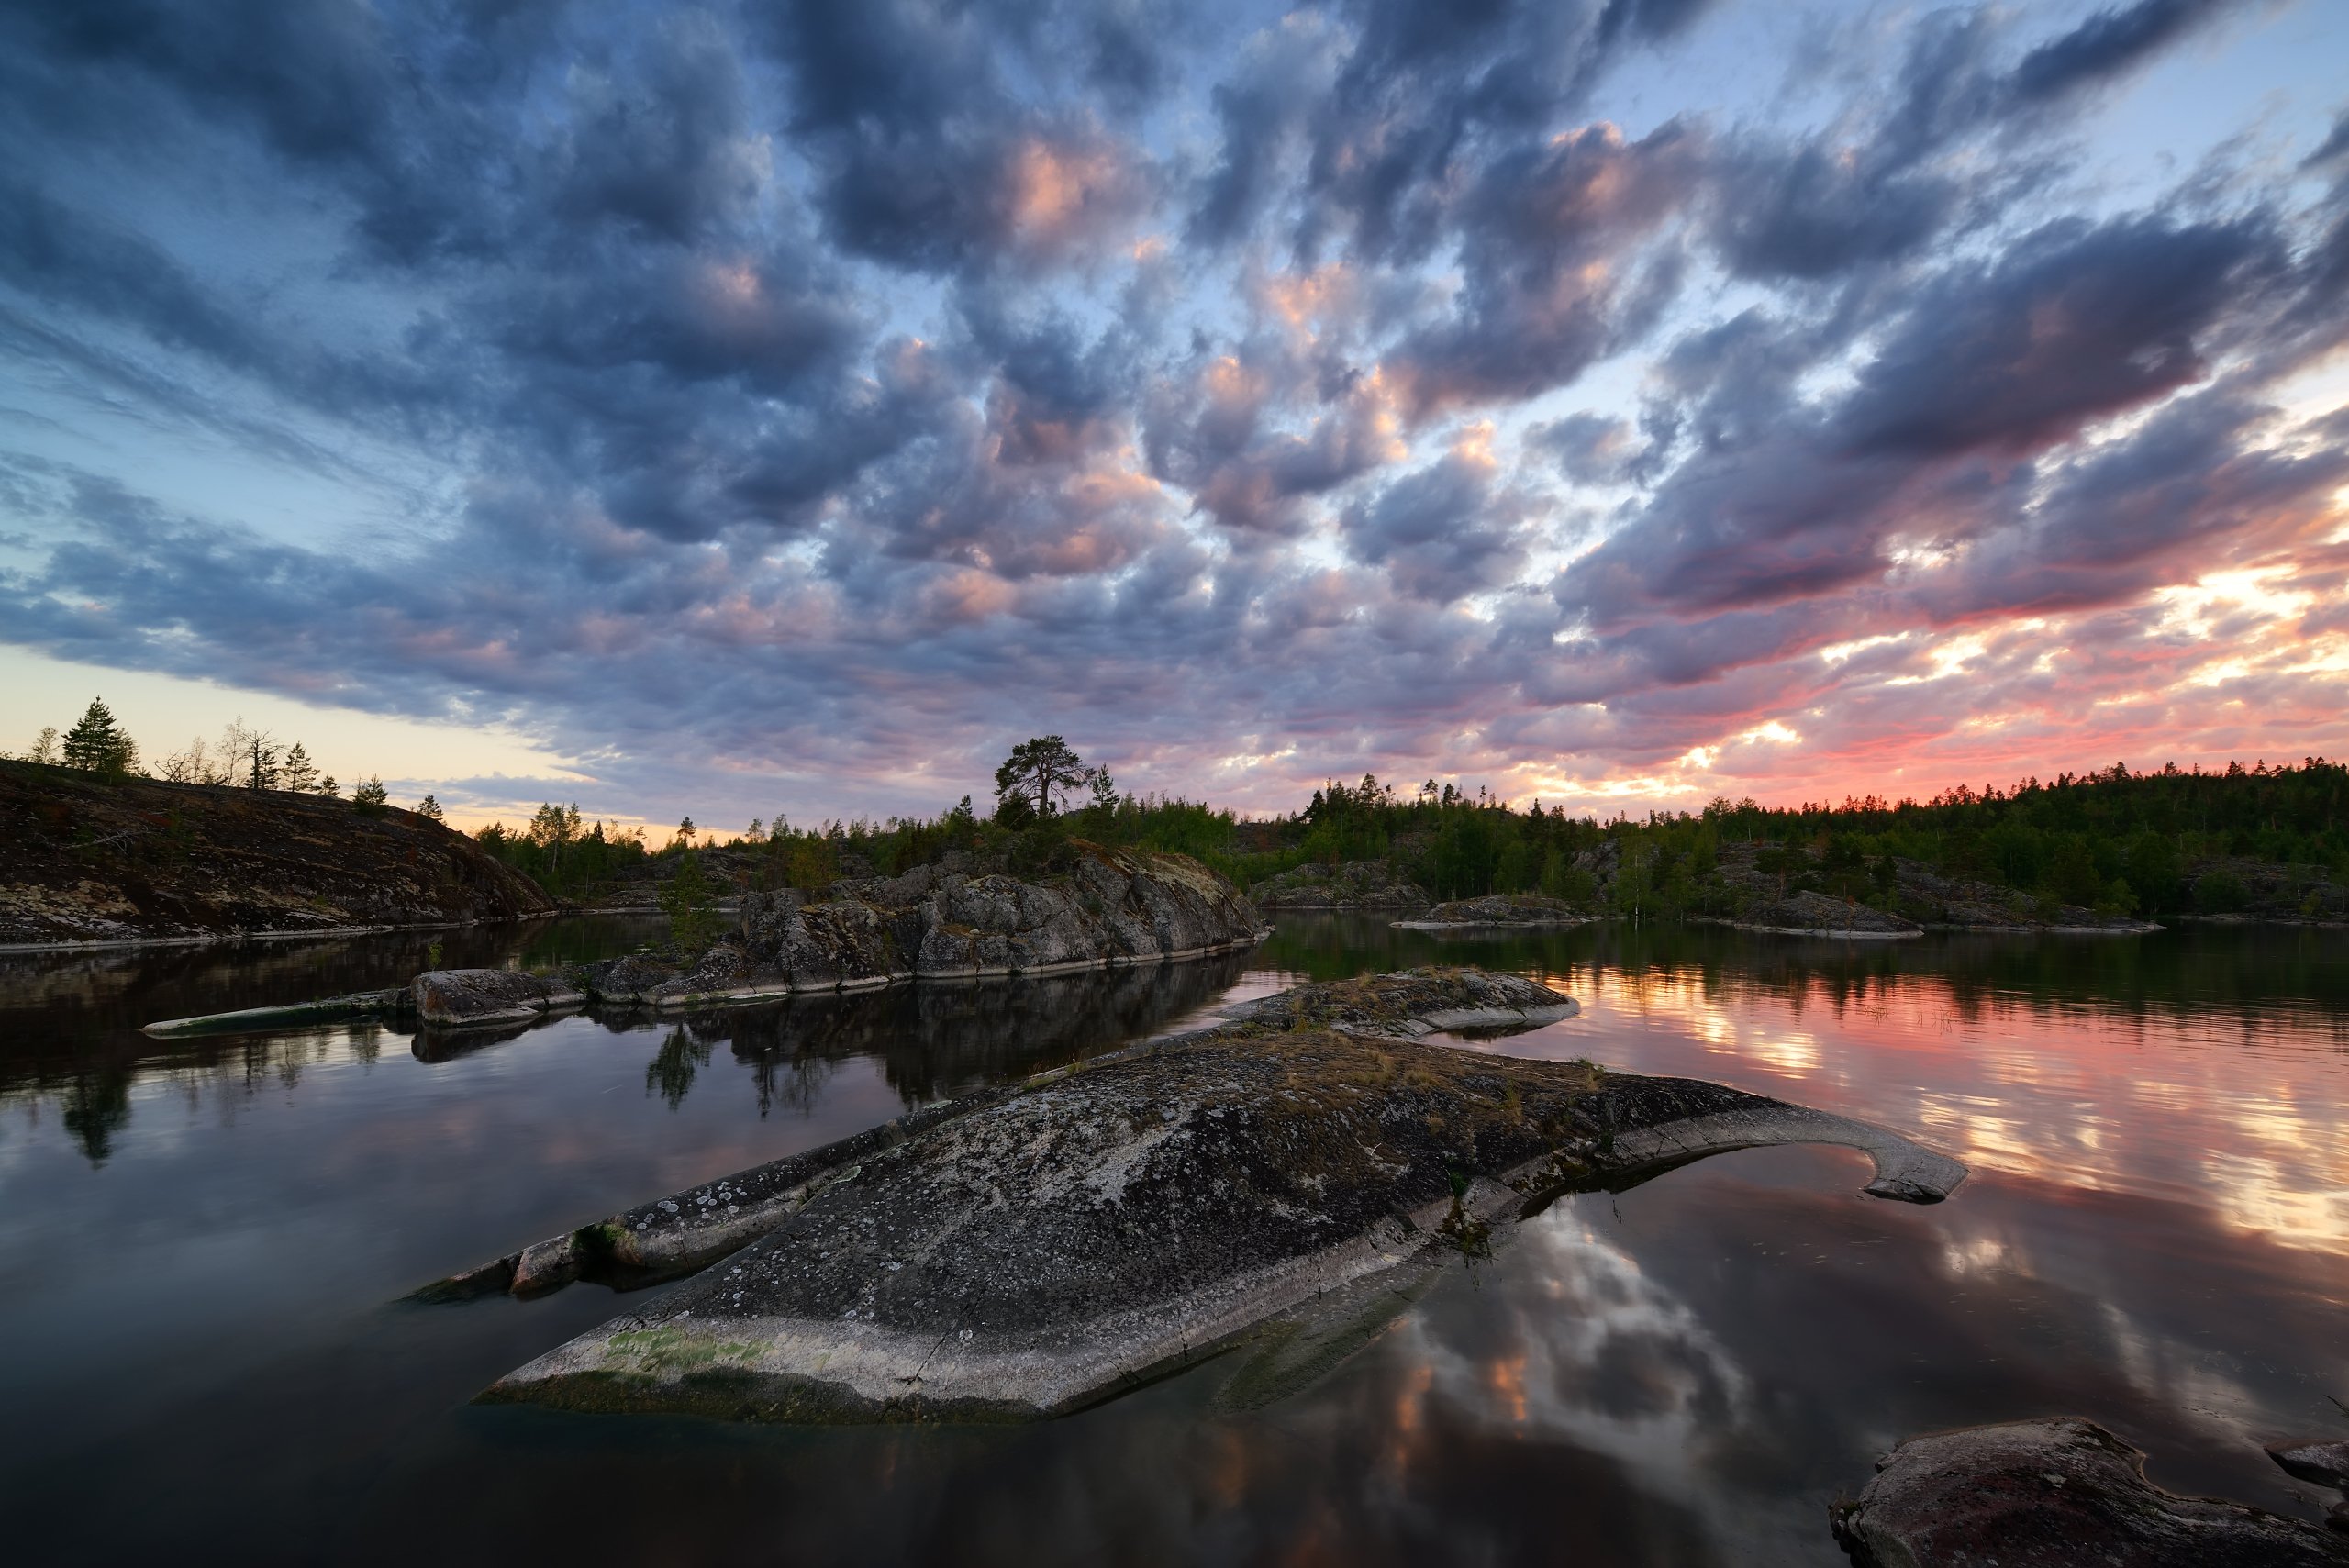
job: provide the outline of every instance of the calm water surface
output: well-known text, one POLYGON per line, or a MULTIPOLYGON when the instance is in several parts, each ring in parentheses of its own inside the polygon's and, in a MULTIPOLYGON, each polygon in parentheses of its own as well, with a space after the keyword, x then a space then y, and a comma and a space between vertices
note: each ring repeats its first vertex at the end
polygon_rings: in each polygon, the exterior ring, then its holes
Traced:
MULTIPOLYGON (((1947 939, 1872 947, 1674 928, 1449 940, 1331 916, 1290 919, 1254 954, 1151 973, 887 992, 666 1022, 573 1019, 459 1048, 370 1026, 160 1044, 135 1032, 150 1019, 397 983, 422 964, 421 938, 86 956, 0 955, 0 1551, 12 1562, 761 1561, 1839 1563, 1824 1513, 1900 1435, 1934 1427, 2061 1412, 2092 1416, 2149 1450, 2155 1480, 2319 1518, 2324 1497, 2268 1466, 2257 1440, 2349 1425, 2349 934, 2284 929, 2188 931, 2121 940, 1947 939), (650 1196, 843 1136, 915 1106, 1174 1027, 1234 996, 1439 958, 1536 973, 1583 1000, 1578 1018, 1473 1048, 1699 1076, 1884 1121, 1964 1158, 1975 1174, 1949 1203, 1924 1209, 1865 1198, 1865 1161, 1845 1151, 1782 1148, 1715 1158, 1625 1192, 1563 1200, 1487 1264, 1461 1268, 1324 1383, 1265 1411, 1219 1414, 1216 1363, 1071 1419, 1017 1429, 774 1429, 469 1406, 499 1373, 614 1313, 603 1288, 429 1308, 395 1304, 414 1285, 650 1196)), ((540 962, 625 951, 646 929, 615 919, 447 937, 445 962, 540 962)))

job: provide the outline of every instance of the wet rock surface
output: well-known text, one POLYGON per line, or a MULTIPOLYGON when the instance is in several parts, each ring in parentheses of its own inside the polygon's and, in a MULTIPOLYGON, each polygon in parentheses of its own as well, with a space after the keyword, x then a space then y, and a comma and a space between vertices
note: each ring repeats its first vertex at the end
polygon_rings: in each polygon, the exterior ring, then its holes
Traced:
POLYGON ((1435 902, 1422 887, 1400 876, 1385 862, 1351 862, 1334 867, 1317 864, 1303 865, 1252 884, 1250 898, 1263 908, 1306 910, 1375 909, 1425 910, 1435 902))
POLYGON ((2172 1495, 2145 1480, 2143 1452, 2095 1423, 2072 1417, 1975 1428, 1910 1439, 1887 1456, 1856 1502, 1836 1511, 1835 1535, 1861 1568, 1939 1568, 1994 1564, 2003 1568, 2070 1568, 2109 1562, 2147 1568, 2330 1568, 2349 1562, 2349 1539, 2237 1502, 2172 1495))
MULTIPOLYGON (((1414 1007, 1505 1006, 1522 1020, 1558 1015, 1569 1000, 1523 980, 1440 970, 1306 988, 1222 1029, 1159 1041, 924 1110, 839 1144, 659 1200, 598 1229, 541 1245, 451 1286, 536 1290, 600 1256, 680 1259, 670 1238, 692 1229, 717 1262, 650 1303, 516 1371, 483 1396, 594 1409, 664 1409, 764 1420, 1030 1418, 1077 1408, 1282 1322, 1282 1341, 1320 1349, 1257 1378, 1271 1385, 1359 1340, 1344 1324, 1407 1295, 1365 1284, 1406 1265, 1493 1247, 1498 1225, 1570 1189, 1625 1182, 1687 1153, 1629 1151, 1630 1134, 1747 1112, 1764 1133, 1778 1103, 1699 1082, 1608 1073, 1587 1063, 1519 1060, 1420 1043, 1408 1037, 1434 1025, 1414 1007), (1300 1318, 1333 1302, 1344 1321, 1299 1329, 1300 1318)), ((1878 1130, 1806 1112, 1809 1137, 1911 1146, 1878 1130)))
POLYGON ((1494 927, 1547 928, 1586 924, 1594 917, 1590 913, 1563 900, 1541 895, 1497 895, 1438 904, 1419 917, 1393 922, 1404 929, 1442 929, 1451 928, 1494 927))

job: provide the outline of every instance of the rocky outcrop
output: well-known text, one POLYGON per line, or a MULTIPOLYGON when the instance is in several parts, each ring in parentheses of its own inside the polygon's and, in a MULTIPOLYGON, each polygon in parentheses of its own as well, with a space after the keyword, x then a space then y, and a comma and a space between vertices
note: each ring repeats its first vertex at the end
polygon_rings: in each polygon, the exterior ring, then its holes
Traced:
POLYGON ((1431 968, 1301 986, 1222 1010, 1225 1019, 1287 1031, 1323 1028, 1358 1036, 1410 1039, 1438 1031, 1465 1029, 1522 1030, 1573 1016, 1580 1009, 1575 1000, 1523 977, 1473 969, 1431 968))
POLYGON ((562 981, 518 971, 499 970, 431 971, 417 976, 409 986, 407 1012, 427 1026, 477 1026, 527 1021, 552 1013, 580 1006, 587 1000, 583 992, 562 981))
POLYGON ((2343 1492, 2343 1496, 2331 1507, 2326 1520, 2332 1529, 2349 1536, 2349 1440, 2305 1438, 2266 1445, 2265 1451, 2280 1467, 2298 1479, 2343 1492))
POLYGON ((303 795, 132 779, 108 784, 89 774, 23 763, 0 763, 0 840, 9 851, 0 867, 0 946, 208 940, 504 921, 552 913, 555 904, 536 884, 447 827, 401 810, 362 816, 350 802, 303 795))
POLYGON ((1424 889, 1398 876, 1394 868, 1383 862, 1354 862, 1333 866, 1308 863, 1254 884, 1250 890, 1251 899, 1261 907, 1273 910, 1426 909, 1434 902, 1424 889))
POLYGON ((1565 901, 1538 894, 1496 895, 1439 904, 1419 917, 1391 922, 1397 928, 1437 930, 1475 928, 1551 928, 1573 926, 1589 922, 1595 917, 1565 901))
POLYGON ((2091 1421, 2063 1418, 1975 1428, 1910 1439, 1885 1458, 1856 1502, 1836 1510, 1835 1535, 1861 1568, 1954 1568, 1996 1562, 2003 1568, 2079 1568, 2082 1563, 2127 1563, 2132 1568, 2337 1568, 2349 1562, 2349 1539, 2232 1501, 2178 1496, 2152 1485, 2143 1474, 2144 1453, 2091 1421))
MULTIPOLYGON (((1625 1183, 1683 1156, 1618 1155, 1629 1134, 1778 1104, 1698 1082, 1611 1074, 1586 1063, 1513 1060, 1410 1040, 1435 1022, 1420 1006, 1505 1003, 1524 1018, 1553 1015, 1569 1000, 1522 982, 1440 971, 1304 989, 1278 1008, 928 1108, 844 1143, 713 1182, 526 1250, 435 1289, 547 1289, 573 1275, 616 1280, 701 1265, 695 1278, 505 1377, 483 1397, 590 1408, 696 1411, 730 1418, 789 1420, 1036 1417, 1077 1408, 1265 1329, 1264 1343, 1333 1344, 1330 1313, 1374 1318, 1409 1293, 1395 1273, 1494 1247, 1506 1224, 1564 1191, 1625 1183)), ((1891 1138, 1822 1116, 1814 1136, 1891 1138)))
POLYGON ((1742 929, 1765 932, 1869 939, 1913 938, 1923 933, 1920 925, 1854 901, 1807 890, 1776 901, 1756 905, 1733 923, 1742 929))
POLYGON ((1188 857, 1074 842, 1073 870, 1044 884, 924 865, 894 878, 841 883, 829 901, 807 905, 796 893, 745 895, 737 930, 687 965, 672 965, 642 955, 613 960, 580 972, 578 981, 596 998, 674 1008, 815 991, 852 990, 907 980, 1038 974, 1160 962, 1253 945, 1264 934, 1261 916, 1228 883, 1188 857))

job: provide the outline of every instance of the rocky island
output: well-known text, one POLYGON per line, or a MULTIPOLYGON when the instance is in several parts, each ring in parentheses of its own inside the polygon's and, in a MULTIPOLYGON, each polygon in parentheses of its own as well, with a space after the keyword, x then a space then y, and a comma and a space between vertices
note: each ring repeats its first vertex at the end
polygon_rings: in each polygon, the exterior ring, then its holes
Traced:
POLYGON ((587 1409, 691 1411, 727 1418, 786 1421, 1035 1418, 1076 1409, 1223 1349, 1249 1348, 1230 1386, 1243 1399, 1287 1387, 1363 1343, 1444 1260, 1490 1252, 1508 1226, 1565 1192, 1618 1184, 1716 1150, 1791 1141, 1844 1142, 1871 1154, 1876 1196, 1934 1202, 1963 1180, 1963 1167, 1881 1129, 1700 1082, 1611 1073, 1589 1064, 1502 1058, 1411 1039, 1441 1018, 1460 1027, 1535 1023, 1564 1015, 1571 1000, 1526 979, 1434 969, 1301 988, 1224 1024, 925 1108, 841 1143, 729 1176, 589 1224, 427 1289, 428 1296, 545 1290, 579 1277, 630 1285, 700 1270, 683 1284, 501 1378, 483 1397, 587 1409))

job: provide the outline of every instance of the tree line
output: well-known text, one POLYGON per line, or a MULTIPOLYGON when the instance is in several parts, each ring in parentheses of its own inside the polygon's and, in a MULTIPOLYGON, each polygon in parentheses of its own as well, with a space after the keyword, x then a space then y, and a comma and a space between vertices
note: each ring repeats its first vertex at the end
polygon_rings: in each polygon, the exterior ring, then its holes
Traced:
POLYGON ((1640 915, 1727 916, 1753 899, 1755 875, 1777 896, 1807 888, 1898 909, 1903 869, 2003 889, 2014 898, 2126 914, 2221 913, 2243 907, 2249 895, 2233 871, 2209 863, 2234 858, 2299 869, 2308 881, 2349 884, 2349 767, 2328 761, 2132 772, 2124 766, 1891 802, 1875 795, 1776 807, 1717 797, 1699 809, 1600 818, 1429 779, 1407 790, 1366 774, 1358 783, 1327 782, 1295 813, 1254 818, 1183 797, 1121 790, 1107 768, 1086 765, 1061 736, 1042 736, 1015 746, 996 775, 994 806, 983 816, 968 795, 938 817, 837 819, 795 828, 781 815, 727 840, 701 833, 688 818, 663 847, 602 824, 582 833, 576 807, 543 806, 528 830, 484 829, 484 844, 560 893, 627 873, 636 861, 710 852, 715 881, 821 893, 841 877, 891 875, 958 850, 1019 874, 1064 866, 1071 840, 1187 853, 1245 886, 1305 865, 1375 862, 1441 899, 1531 892, 1640 915), (1748 870, 1742 884, 1720 875, 1725 858, 1748 870))
MULTIPOLYGON (((266 729, 246 725, 240 717, 230 723, 216 742, 195 736, 185 749, 164 755, 150 767, 142 763, 139 746, 100 697, 93 699, 80 719, 61 735, 54 727, 43 728, 31 746, 12 760, 88 773, 111 783, 131 778, 341 798, 340 784, 317 765, 300 740, 284 743, 266 729)), ((350 801, 362 814, 379 813, 389 806, 388 792, 380 778, 372 776, 354 784, 350 801)), ((433 821, 446 820, 443 807, 428 793, 411 810, 433 821)))

